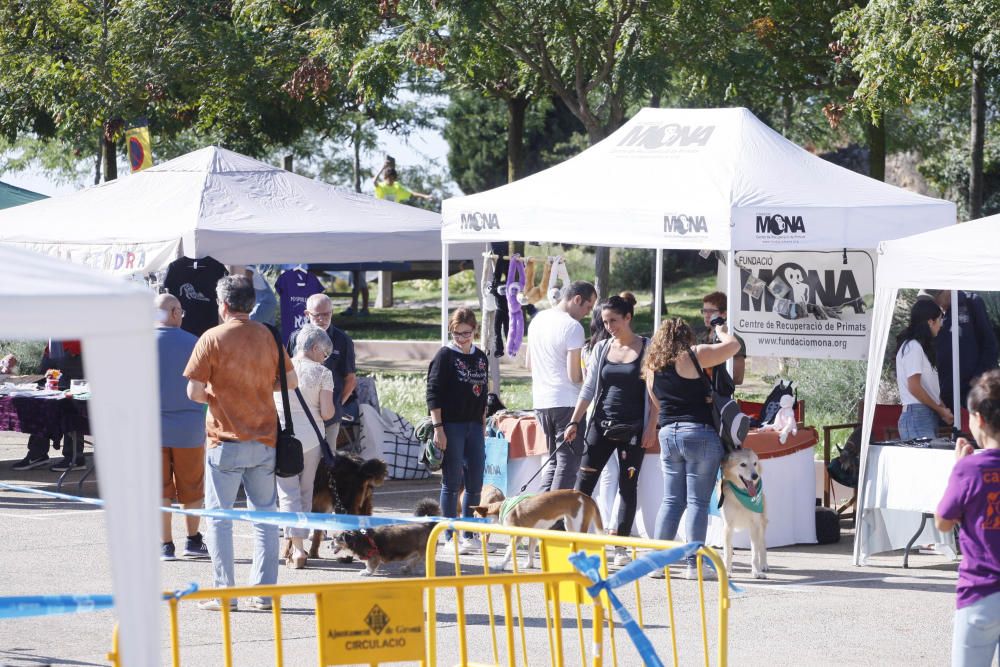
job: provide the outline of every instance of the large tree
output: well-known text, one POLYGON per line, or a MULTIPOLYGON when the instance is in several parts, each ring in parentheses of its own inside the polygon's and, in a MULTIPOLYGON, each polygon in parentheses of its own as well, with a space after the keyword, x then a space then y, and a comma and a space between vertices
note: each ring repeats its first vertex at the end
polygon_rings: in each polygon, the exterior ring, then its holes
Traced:
POLYGON ((880 0, 844 13, 837 20, 837 26, 842 31, 846 57, 860 78, 855 93, 856 100, 876 121, 885 107, 921 103, 938 103, 957 94, 966 95, 969 102, 968 212, 973 219, 982 214, 983 180, 983 156, 985 133, 987 80, 1000 67, 1000 4, 992 0, 880 0))

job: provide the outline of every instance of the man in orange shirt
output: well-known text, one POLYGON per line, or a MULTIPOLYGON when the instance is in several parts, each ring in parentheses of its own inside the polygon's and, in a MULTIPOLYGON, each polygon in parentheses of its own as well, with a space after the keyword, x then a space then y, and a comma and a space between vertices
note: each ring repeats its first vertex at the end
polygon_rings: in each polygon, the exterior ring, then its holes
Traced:
MULTIPOLYGON (((292 390, 298 385, 294 368, 285 354, 279 355, 279 346, 270 329, 248 318, 256 302, 252 282, 245 277, 229 275, 221 279, 216 287, 221 324, 207 330, 200 338, 183 373, 188 379, 187 393, 192 400, 209 405, 206 418, 207 460, 205 483, 205 507, 209 509, 232 509, 242 481, 250 510, 276 511, 275 450, 277 435, 277 419, 272 392, 280 390, 279 372, 286 373, 288 389, 292 390)), ((210 518, 207 522, 207 542, 213 566, 216 587, 234 587, 232 521, 210 518)), ((250 585, 276 584, 278 564, 278 530, 276 526, 254 524, 254 551, 250 585)), ((270 599, 258 597, 252 601, 252 606, 261 610, 271 609, 270 599)), ((205 600, 198 606, 216 611, 221 606, 217 600, 205 600)))

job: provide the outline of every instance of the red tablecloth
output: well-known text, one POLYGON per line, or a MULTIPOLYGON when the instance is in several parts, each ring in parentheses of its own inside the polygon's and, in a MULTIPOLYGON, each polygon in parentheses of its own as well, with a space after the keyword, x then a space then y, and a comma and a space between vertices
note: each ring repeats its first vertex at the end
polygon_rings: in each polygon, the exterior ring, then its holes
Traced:
MULTIPOLYGON (((544 435, 534 416, 530 414, 522 415, 505 415, 497 418, 497 426, 509 442, 508 459, 549 454, 544 435)), ((778 432, 752 430, 743 445, 756 452, 761 459, 785 456, 814 446, 819 440, 815 427, 800 427, 796 435, 791 435, 786 443, 780 444, 778 432)), ((648 454, 660 453, 659 443, 647 450, 648 454)))
POLYGON ((0 430, 42 435, 54 439, 61 438, 65 433, 74 431, 89 435, 89 422, 87 410, 87 401, 70 398, 45 398, 20 395, 18 396, 0 396, 0 430))

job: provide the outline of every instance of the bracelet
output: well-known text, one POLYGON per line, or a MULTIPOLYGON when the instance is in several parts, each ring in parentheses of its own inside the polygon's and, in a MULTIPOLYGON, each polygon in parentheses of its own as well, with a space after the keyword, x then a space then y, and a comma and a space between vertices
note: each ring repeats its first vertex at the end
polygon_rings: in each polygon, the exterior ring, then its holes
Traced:
POLYGON ((572 421, 567 424, 567 428, 570 426, 579 427, 580 423, 579 421, 572 421))
POLYGON ((433 423, 432 425, 434 429, 441 428, 443 427, 443 423, 433 423))

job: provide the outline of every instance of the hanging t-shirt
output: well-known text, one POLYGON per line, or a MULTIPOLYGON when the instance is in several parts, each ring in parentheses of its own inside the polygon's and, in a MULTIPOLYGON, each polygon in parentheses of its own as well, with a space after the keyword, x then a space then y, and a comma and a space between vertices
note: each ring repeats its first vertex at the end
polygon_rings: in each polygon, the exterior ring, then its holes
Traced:
POLYGON ((168 267, 164 285, 170 294, 178 298, 184 313, 181 328, 199 337, 208 329, 219 324, 218 306, 216 292, 217 282, 229 273, 223 265, 213 258, 208 256, 198 259, 183 257, 171 263, 168 267))
POLYGON ((321 283, 315 276, 305 271, 297 269, 293 269, 282 273, 274 285, 280 297, 281 327, 283 341, 287 347, 289 336, 306 322, 306 302, 309 296, 320 293, 324 291, 321 283))
POLYGON ((397 181, 391 183, 385 182, 380 182, 375 185, 375 196, 379 199, 383 199, 400 203, 404 202, 412 196, 411 191, 397 181))

